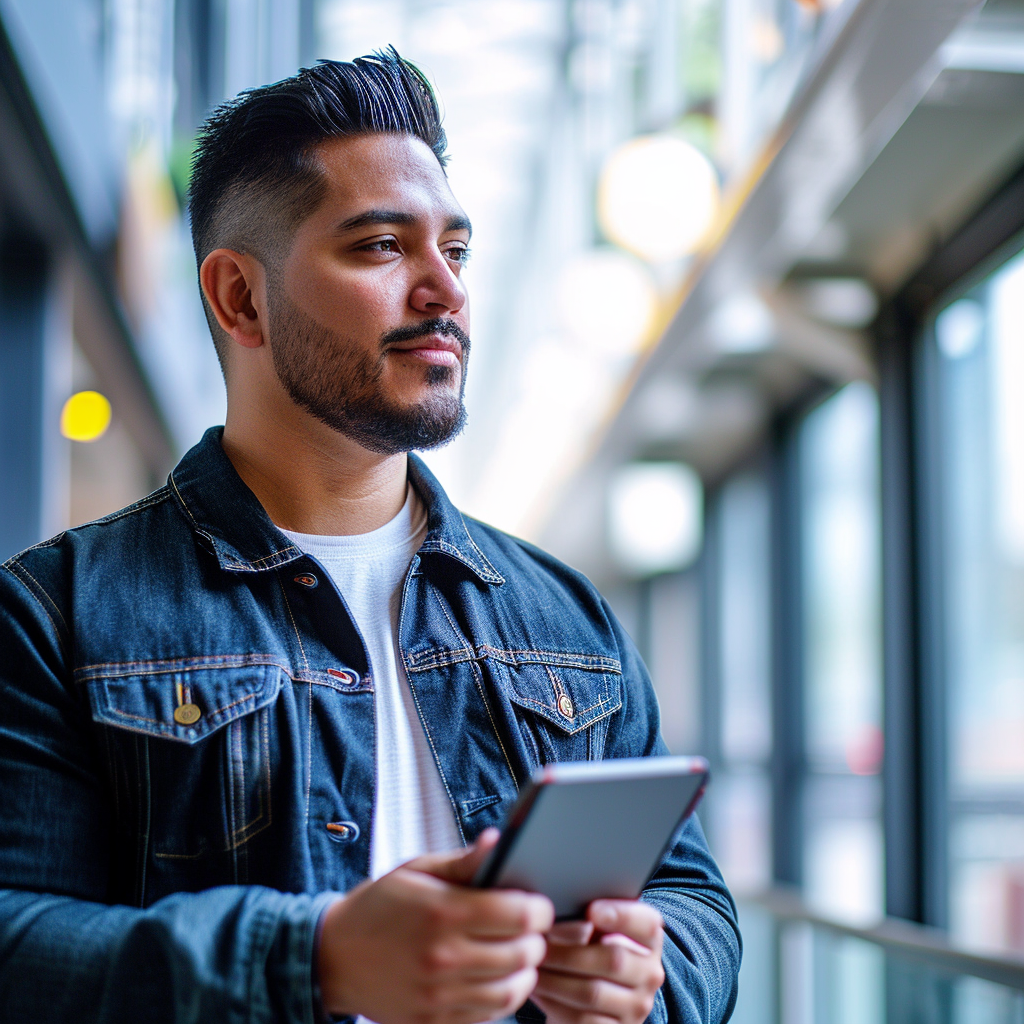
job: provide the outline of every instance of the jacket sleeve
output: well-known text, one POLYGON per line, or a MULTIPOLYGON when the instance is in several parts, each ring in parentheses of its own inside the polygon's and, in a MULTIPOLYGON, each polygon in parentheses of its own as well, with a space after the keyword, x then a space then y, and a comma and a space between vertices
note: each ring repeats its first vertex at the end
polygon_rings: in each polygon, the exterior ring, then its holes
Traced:
POLYGON ((110 799, 88 714, 70 682, 68 647, 71 641, 58 608, 23 565, 12 560, 0 568, 0 1014, 7 1024, 60 1020, 114 1024, 118 1022, 305 1022, 318 1020, 312 973, 316 923, 334 893, 314 897, 241 886, 172 895, 144 909, 111 904, 110 799))
MULTIPOLYGON (((665 943, 662 962, 667 977, 648 1021, 654 1024, 718 1024, 729 1019, 736 1000, 741 944, 735 905, 708 847, 697 815, 691 815, 666 860, 645 888, 641 898, 657 908, 664 917, 665 943)), ((650 678, 635 646, 606 604, 604 608, 618 641, 623 671, 623 707, 609 735, 605 754, 609 757, 636 757, 669 753, 661 737, 658 705, 650 678)))

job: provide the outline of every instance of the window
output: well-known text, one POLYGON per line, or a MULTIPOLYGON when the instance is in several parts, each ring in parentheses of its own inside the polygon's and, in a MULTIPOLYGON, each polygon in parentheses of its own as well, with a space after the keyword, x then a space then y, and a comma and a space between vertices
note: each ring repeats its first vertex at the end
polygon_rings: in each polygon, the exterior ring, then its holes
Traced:
POLYGON ((939 536, 942 561, 941 638, 948 712, 949 860, 950 927, 954 938, 978 948, 1024 950, 1024 256, 1018 256, 938 314, 935 324, 933 354, 937 363, 937 422, 939 426, 939 536))
POLYGON ((709 832, 726 881, 739 892, 754 891, 770 883, 771 792, 768 766, 772 742, 771 695, 771 588, 770 503, 768 485, 760 472, 744 472, 731 479, 719 492, 714 508, 717 553, 718 592, 713 620, 717 625, 718 706, 719 714, 717 746, 719 755, 714 785, 709 792, 709 832))
POLYGON ((803 637, 803 694, 805 777, 803 796, 804 826, 803 872, 806 897, 820 908, 855 919, 872 919, 883 912, 883 849, 881 819, 882 708, 878 411, 876 393, 867 383, 857 382, 847 386, 811 412, 802 423, 799 440, 803 637))

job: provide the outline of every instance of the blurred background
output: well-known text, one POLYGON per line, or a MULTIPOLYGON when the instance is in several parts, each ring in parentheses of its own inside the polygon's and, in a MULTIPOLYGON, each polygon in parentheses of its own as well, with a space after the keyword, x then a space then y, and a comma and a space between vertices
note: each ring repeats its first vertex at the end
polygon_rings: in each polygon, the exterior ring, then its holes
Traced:
POLYGON ((748 947, 738 1021, 1024 1021, 1024 254, 1024 0, 113 0, 0 0, 0 557, 143 497, 224 412, 224 389, 200 306, 183 202, 195 129, 218 102, 323 58, 347 59, 393 44, 435 83, 446 116, 452 188, 474 221, 473 260, 465 274, 472 295, 474 344, 465 435, 427 459, 464 511, 541 544, 595 579, 638 643, 656 682, 669 747, 710 758, 716 779, 701 813, 712 847, 741 902, 748 947))

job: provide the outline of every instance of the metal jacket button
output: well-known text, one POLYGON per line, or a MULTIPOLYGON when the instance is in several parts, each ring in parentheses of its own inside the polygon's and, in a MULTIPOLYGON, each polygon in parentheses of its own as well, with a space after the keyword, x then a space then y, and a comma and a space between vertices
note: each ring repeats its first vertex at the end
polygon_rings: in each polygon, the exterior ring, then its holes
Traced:
POLYGON ((174 710, 173 715, 174 721, 181 725, 192 725, 200 719, 202 713, 199 707, 192 703, 186 703, 179 706, 174 710))
POLYGON ((293 581, 310 590, 318 586, 318 578, 312 574, 306 573, 295 576, 293 581))
POLYGON ((564 717, 571 719, 574 714, 574 706, 572 701, 565 693, 559 696, 557 703, 559 710, 564 717))
POLYGON ((329 837, 336 842, 351 842, 356 840, 361 832, 358 827, 354 822, 348 821, 341 821, 339 822, 328 822, 326 825, 329 837))

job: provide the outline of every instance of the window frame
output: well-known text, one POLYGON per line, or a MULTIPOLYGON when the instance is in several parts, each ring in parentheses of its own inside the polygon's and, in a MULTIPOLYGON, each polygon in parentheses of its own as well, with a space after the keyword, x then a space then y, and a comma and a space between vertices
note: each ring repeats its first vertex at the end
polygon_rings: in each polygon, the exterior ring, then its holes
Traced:
POLYGON ((948 241, 942 243, 896 295, 882 307, 873 333, 879 370, 883 576, 883 659, 885 754, 883 768, 883 820, 886 859, 885 888, 886 914, 945 929, 949 924, 948 689, 942 640, 945 617, 943 602, 943 505, 941 500, 938 359, 934 342, 934 318, 938 312, 1024 248, 1024 170, 1021 166, 948 241))

